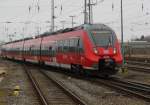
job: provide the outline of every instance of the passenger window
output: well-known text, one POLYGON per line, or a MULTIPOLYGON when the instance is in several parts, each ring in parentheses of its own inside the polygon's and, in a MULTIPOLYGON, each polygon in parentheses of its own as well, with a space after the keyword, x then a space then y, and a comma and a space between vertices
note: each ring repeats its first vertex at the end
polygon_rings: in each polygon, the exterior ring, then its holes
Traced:
POLYGON ((70 52, 74 52, 74 47, 75 49, 74 44, 74 39, 70 39, 70 45, 69 50, 70 52))
POLYGON ((78 47, 78 38, 75 38, 74 41, 74 47, 78 47))
POLYGON ((68 52, 69 46, 69 42, 68 44, 69 41, 68 40, 64 40, 64 47, 63 48, 64 52, 68 52))
POLYGON ((61 41, 58 41, 58 52, 61 52, 61 45, 62 47, 61 43, 62 45, 61 41))
POLYGON ((81 37, 79 40, 79 51, 82 52, 83 52, 83 43, 81 37))

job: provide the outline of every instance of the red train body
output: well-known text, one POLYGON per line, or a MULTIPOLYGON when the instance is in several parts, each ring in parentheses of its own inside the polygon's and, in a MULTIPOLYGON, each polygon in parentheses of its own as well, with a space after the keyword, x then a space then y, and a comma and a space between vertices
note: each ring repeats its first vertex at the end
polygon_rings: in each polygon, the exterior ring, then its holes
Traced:
POLYGON ((122 64, 122 56, 120 48, 120 45, 114 31, 110 28, 105 25, 101 24, 95 24, 91 25, 84 25, 70 30, 66 32, 65 30, 61 32, 58 32, 54 34, 46 35, 42 35, 39 37, 33 39, 33 38, 11 42, 6 44, 2 45, 1 54, 4 58, 5 57, 12 59, 21 60, 43 64, 46 64, 56 66, 73 69, 74 70, 86 71, 91 73, 95 73, 101 75, 111 75, 116 74, 118 70, 118 66, 122 64))

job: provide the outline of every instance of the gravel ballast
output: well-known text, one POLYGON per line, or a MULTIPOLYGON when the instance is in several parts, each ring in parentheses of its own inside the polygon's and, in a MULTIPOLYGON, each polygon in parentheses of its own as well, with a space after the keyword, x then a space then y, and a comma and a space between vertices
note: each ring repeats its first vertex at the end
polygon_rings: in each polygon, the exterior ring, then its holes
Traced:
POLYGON ((2 61, 1 59, 0 64, 0 68, 3 67, 7 72, 7 73, 2 81, 1 80, 0 87, 0 105, 39 105, 39 102, 35 93, 32 86, 29 81, 27 75, 26 77, 25 71, 24 71, 22 66, 20 64, 14 63, 10 61, 2 61), (17 88, 19 87, 18 91, 15 91, 15 88, 17 88))
POLYGON ((125 94, 116 92, 116 91, 102 85, 103 86, 99 86, 95 84, 88 81, 83 80, 70 77, 67 76, 63 74, 47 71, 48 75, 53 76, 63 83, 64 84, 65 84, 67 88, 68 88, 76 94, 78 95, 90 105, 150 105, 150 103, 144 101, 131 96, 129 96, 125 94))
MULTIPOLYGON (((85 80, 74 78, 70 76, 68 76, 62 73, 53 72, 49 71, 46 71, 49 76, 53 76, 54 77, 59 81, 60 81, 68 88, 82 99, 89 105, 150 105, 150 103, 144 101, 139 99, 132 96, 130 96, 124 93, 120 93, 113 89, 107 87, 103 85, 100 86, 96 84, 85 80)), ((0 70, 1 68, 6 71, 6 73, 3 77, 3 79, 0 83, 0 105, 39 105, 39 103, 35 93, 29 80, 25 73, 24 69, 21 64, 14 63, 10 61, 0 61, 0 70), (18 86, 20 87, 19 91, 19 95, 15 95, 14 92, 14 87, 15 87, 18 86)))
POLYGON ((129 69, 127 73, 123 74, 119 73, 116 75, 120 78, 130 80, 139 82, 147 84, 150 84, 150 73, 141 72, 135 71, 133 71, 129 69))

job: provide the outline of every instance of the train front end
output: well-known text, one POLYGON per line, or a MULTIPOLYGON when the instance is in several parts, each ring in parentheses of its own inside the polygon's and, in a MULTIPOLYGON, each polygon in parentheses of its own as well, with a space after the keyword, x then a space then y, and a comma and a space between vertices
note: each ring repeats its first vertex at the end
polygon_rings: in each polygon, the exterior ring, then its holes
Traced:
POLYGON ((93 68, 97 69, 99 74, 107 76, 109 75, 113 75, 117 73, 119 69, 119 68, 122 64, 123 59, 122 57, 120 45, 116 35, 114 31, 110 28, 105 25, 101 24, 97 24, 95 25, 90 25, 90 27, 88 29, 88 35, 90 39, 92 44, 91 45, 91 50, 90 54, 91 56, 89 58, 91 62, 93 68))

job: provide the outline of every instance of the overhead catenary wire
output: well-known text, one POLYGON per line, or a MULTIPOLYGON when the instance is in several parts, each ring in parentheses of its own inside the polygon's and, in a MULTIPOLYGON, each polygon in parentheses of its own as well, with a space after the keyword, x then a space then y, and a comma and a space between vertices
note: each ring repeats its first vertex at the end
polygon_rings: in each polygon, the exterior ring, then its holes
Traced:
MULTIPOLYGON (((124 18, 125 22, 125 26, 126 26, 127 23, 130 27, 132 24, 133 23, 135 23, 134 27, 135 27, 134 29, 141 27, 141 29, 145 29, 142 27, 148 27, 150 26, 145 24, 143 24, 147 22, 149 24, 150 22, 150 17, 149 19, 150 13, 150 9, 148 6, 148 0, 142 0, 135 2, 137 0, 132 0, 130 1, 124 1, 124 10, 125 16, 124 18), (138 23, 142 24, 143 25, 138 25, 138 23), (133 14, 135 15, 132 15, 133 14)), ((95 21, 97 22, 103 22, 109 25, 117 26, 116 25, 120 22, 116 20, 119 19, 120 15, 119 12, 120 10, 118 4, 117 6, 119 0, 94 0, 97 1, 97 4, 94 10, 99 8, 99 14, 103 14, 103 15, 98 17, 100 18, 95 21), (107 11, 104 10, 106 10, 105 7, 107 7, 107 11), (102 1, 104 2, 101 2, 102 1)), ((81 20, 83 21, 83 5, 79 5, 82 3, 78 3, 81 1, 75 1, 61 0, 60 2, 56 3, 56 22, 57 20, 56 25, 57 25, 61 26, 59 22, 57 21, 63 20, 68 20, 70 15, 76 15, 76 17, 75 22, 76 20, 78 24, 81 23, 82 23, 81 20), (66 5, 69 9, 66 10, 66 5), (77 3, 79 4, 76 4, 77 3), (78 15, 79 14, 81 15, 78 15)), ((48 11, 41 12, 41 8, 42 10, 44 6, 48 6, 50 4, 50 0, 46 5, 46 2, 43 6, 43 1, 41 1, 38 3, 38 0, 32 0, 30 4, 30 5, 34 7, 36 4, 39 4, 40 9, 35 11, 33 10, 32 12, 30 9, 30 15, 32 18, 32 20, 37 20, 35 19, 42 15, 44 15, 43 16, 48 13, 50 14, 50 6, 48 11)), ((70 21, 70 25, 71 23, 70 19, 69 21, 67 21, 68 25, 70 21)), ((47 19, 49 18, 44 18, 47 19)), ((129 27, 124 27, 127 28, 129 27)), ((46 16, 48 16, 47 14, 46 16)), ((95 16, 94 19, 95 20, 95 16)), ((49 16, 50 18, 50 15, 49 16)))

